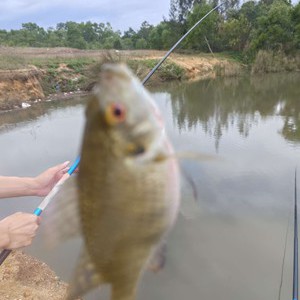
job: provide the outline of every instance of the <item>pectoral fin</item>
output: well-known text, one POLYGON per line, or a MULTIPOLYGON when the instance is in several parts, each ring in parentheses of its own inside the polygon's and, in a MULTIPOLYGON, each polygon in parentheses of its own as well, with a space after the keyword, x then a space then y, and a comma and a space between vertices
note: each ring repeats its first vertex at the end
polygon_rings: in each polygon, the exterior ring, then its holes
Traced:
POLYGON ((156 273, 163 269, 165 265, 166 261, 166 253, 167 249, 166 242, 164 241, 162 241, 160 245, 156 248, 148 265, 148 269, 153 272, 156 273))
POLYGON ((61 189, 54 198, 45 210, 42 217, 43 219, 43 226, 42 230, 48 245, 55 246, 62 242, 72 238, 78 237, 81 231, 80 228, 80 221, 78 207, 78 194, 76 177, 75 176, 68 179, 64 184, 61 189))
POLYGON ((72 300, 76 299, 91 290, 99 286, 103 282, 101 276, 97 274, 93 264, 85 248, 81 253, 77 266, 76 266, 73 278, 69 288, 66 300, 72 300))

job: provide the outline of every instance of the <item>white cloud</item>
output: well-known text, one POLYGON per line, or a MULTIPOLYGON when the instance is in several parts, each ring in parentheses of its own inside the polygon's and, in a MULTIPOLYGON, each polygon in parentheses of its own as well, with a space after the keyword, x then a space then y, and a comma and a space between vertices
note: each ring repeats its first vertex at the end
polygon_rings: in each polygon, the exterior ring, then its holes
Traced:
POLYGON ((119 0, 93 0, 89 1, 75 0, 10 0, 2 0, 0 3, 0 29, 20 28, 21 24, 30 21, 34 22, 41 26, 51 26, 55 25, 59 22, 63 22, 70 20, 78 22, 92 20, 96 22, 110 22, 114 29, 119 29, 124 30, 133 27, 137 28, 145 19, 151 24, 156 24, 162 20, 163 15, 167 16, 169 8, 169 0, 129 0, 125 1, 119 0))

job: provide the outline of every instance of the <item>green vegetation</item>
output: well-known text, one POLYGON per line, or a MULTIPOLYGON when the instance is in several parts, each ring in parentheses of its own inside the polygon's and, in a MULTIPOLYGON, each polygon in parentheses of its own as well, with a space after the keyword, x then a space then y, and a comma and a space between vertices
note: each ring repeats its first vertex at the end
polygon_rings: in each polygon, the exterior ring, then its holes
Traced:
MULTIPOLYGON (((101 64, 108 61, 115 62, 121 58, 102 55, 96 58, 90 57, 76 57, 71 58, 61 57, 32 57, 16 55, 0 55, 0 70, 18 70, 23 69, 28 70, 26 74, 31 71, 35 72, 34 66, 38 68, 37 73, 45 95, 61 92, 67 92, 79 90, 89 90, 98 77, 98 74, 101 64)), ((166 61, 155 74, 156 82, 178 79, 182 79, 186 71, 172 61, 166 61)), ((143 79, 158 62, 156 59, 132 59, 126 60, 127 64, 139 78, 143 79)), ((20 79, 19 72, 8 72, 4 77, 16 75, 20 79)))
POLYGON ((260 50, 256 56, 254 63, 252 65, 252 73, 267 73, 300 70, 300 56, 286 55, 282 51, 272 52, 268 51, 260 50))
MULTIPOLYGON (((223 6, 209 16, 185 41, 182 45, 183 49, 205 52, 224 52, 239 53, 238 57, 245 62, 253 62, 259 50, 276 52, 279 51, 287 55, 296 55, 300 48, 300 3, 293 6, 289 0, 270 0, 248 1, 240 5, 238 0, 227 0, 223 6)), ((119 31, 114 31, 110 24, 88 22, 84 23, 69 22, 57 24, 55 28, 45 29, 34 23, 23 23, 21 30, 0 30, 0 45, 10 46, 39 47, 69 47, 85 49, 168 49, 198 20, 207 12, 218 3, 218 0, 171 0, 169 16, 156 26, 151 25, 145 20, 137 31, 130 28, 123 33, 119 31)), ((79 70, 82 65, 78 65, 79 70)))
MULTIPOLYGON (((156 75, 160 81, 164 81, 177 79, 181 79, 184 75, 185 72, 183 68, 182 68, 176 64, 170 61, 165 61, 160 67, 156 75)), ((144 78, 154 67, 159 61, 160 60, 152 59, 146 59, 142 60, 129 60, 126 62, 127 64, 133 71, 136 74, 141 78, 144 78)))
POLYGON ((4 55, 0 55, 0 69, 3 70, 8 70, 21 69, 27 65, 25 60, 24 58, 20 56, 4 55))
POLYGON ((60 92, 65 92, 74 91, 80 89, 84 89, 86 85, 86 75, 91 65, 95 64, 95 60, 91 58, 80 57, 76 58, 66 58, 54 59, 41 59, 38 61, 32 61, 32 64, 36 66, 45 70, 45 74, 41 79, 41 83, 44 91, 46 95, 53 93, 60 92))

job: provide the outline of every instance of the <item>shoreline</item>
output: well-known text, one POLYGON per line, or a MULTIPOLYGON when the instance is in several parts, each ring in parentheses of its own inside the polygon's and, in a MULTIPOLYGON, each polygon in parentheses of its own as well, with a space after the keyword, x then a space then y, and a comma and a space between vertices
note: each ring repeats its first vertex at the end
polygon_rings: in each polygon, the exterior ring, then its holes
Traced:
MULTIPOLYGON (((164 51, 151 50, 97 51, 81 50, 62 48, 45 49, 41 48, 0 48, 0 111, 6 111, 21 108, 36 102, 65 99, 77 95, 85 94, 89 91, 92 80, 96 80, 97 70, 104 61, 126 63, 132 70, 138 78, 143 79, 164 55, 164 51), (16 64, 21 58, 23 62, 22 65, 16 64), (1 66, 1 59, 8 63, 1 66)), ((168 59, 158 70, 151 79, 149 86, 159 85, 165 82, 177 80, 184 81, 192 81, 219 77, 238 76, 245 72, 246 66, 228 57, 200 53, 188 54, 173 53, 168 59)))
POLYGON ((43 300, 48 299, 59 300, 63 300, 67 292, 68 285, 59 278, 50 268, 47 264, 29 255, 25 254, 21 251, 13 251, 1 267, 0 272, 0 299, 29 299, 43 300))
POLYGON ((73 91, 69 92, 53 94, 48 95, 45 99, 41 100, 41 99, 30 100, 24 101, 21 102, 21 106, 16 106, 9 109, 1 109, 0 107, 0 115, 5 113, 14 111, 23 110, 30 107, 35 104, 43 102, 62 101, 70 99, 74 97, 81 97, 88 96, 90 92, 84 91, 73 91))

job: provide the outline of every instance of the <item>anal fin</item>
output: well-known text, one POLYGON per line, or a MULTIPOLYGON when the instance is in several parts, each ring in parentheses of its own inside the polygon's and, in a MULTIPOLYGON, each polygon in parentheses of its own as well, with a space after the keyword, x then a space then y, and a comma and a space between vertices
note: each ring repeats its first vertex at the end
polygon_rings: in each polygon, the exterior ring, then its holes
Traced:
POLYGON ((160 271, 164 268, 166 261, 166 256, 167 246, 165 241, 163 240, 155 250, 148 264, 148 269, 153 272, 156 273, 160 271))
POLYGON ((85 248, 81 253, 79 260, 74 272, 73 278, 70 285, 67 296, 66 300, 74 300, 95 288, 99 286, 104 281, 101 277, 96 271, 95 267, 90 258, 88 253, 85 248))

